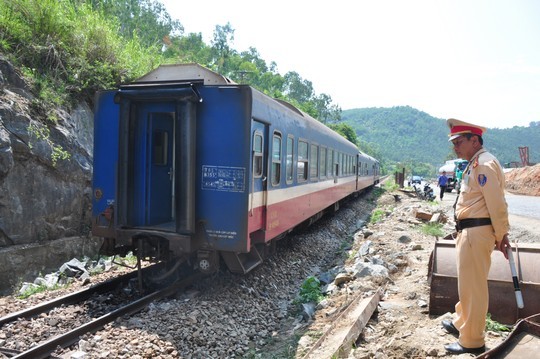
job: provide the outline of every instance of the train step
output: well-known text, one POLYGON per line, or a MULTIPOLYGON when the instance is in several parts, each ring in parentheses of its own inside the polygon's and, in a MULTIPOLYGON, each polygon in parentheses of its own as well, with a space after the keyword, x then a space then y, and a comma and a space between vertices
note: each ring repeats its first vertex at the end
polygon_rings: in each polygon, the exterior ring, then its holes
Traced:
POLYGON ((227 266, 231 272, 236 273, 245 274, 247 273, 257 266, 262 263, 263 260, 259 252, 255 246, 252 246, 250 253, 242 253, 222 252, 221 254, 227 266))

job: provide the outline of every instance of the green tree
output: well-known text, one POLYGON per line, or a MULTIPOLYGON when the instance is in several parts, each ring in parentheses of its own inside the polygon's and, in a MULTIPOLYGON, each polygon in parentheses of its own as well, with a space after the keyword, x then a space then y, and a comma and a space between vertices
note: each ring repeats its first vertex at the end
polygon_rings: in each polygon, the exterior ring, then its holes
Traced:
POLYGON ((212 51, 210 47, 204 43, 201 33, 190 33, 185 36, 172 36, 164 38, 166 47, 163 53, 163 57, 167 63, 192 63, 207 64, 211 63, 212 57, 212 51))
POLYGON ((232 79, 237 82, 250 85, 270 96, 290 103, 324 123, 336 123, 340 121, 341 110, 327 94, 316 95, 312 82, 303 78, 297 71, 290 71, 284 75, 278 74, 276 62, 266 62, 253 46, 240 54, 233 48, 234 30, 230 23, 223 26, 217 25, 209 46, 204 42, 201 34, 191 33, 184 36, 184 30, 179 20, 173 20, 159 0, 0 0, 0 51, 5 54, 30 77, 40 100, 53 105, 67 105, 75 99, 83 97, 92 101, 95 92, 105 88, 112 88, 135 79, 163 63, 179 63, 196 62, 232 79))
POLYGON ((332 98, 328 95, 323 93, 316 97, 311 100, 314 104, 318 119, 322 122, 326 124, 339 122, 341 119, 341 108, 337 105, 332 103, 332 98))
POLYGON ((179 35, 183 33, 184 29, 179 20, 172 20, 164 5, 160 2, 156 0, 78 0, 82 3, 85 2, 91 5, 95 9, 105 14, 110 17, 115 17, 120 25, 119 32, 121 36, 130 39, 137 36, 143 45, 150 46, 161 46, 165 37, 172 35, 179 35))
POLYGON ((234 30, 229 22, 225 26, 216 25, 211 42, 212 56, 212 68, 214 68, 216 72, 226 76, 230 76, 230 73, 233 69, 231 65, 233 58, 237 53, 231 46, 234 39, 234 30))
POLYGON ((285 83, 285 94, 291 99, 299 103, 306 103, 310 101, 314 94, 312 82, 308 80, 304 80, 298 73, 294 71, 287 72, 284 77, 285 83))
POLYGON ((335 131, 340 134, 351 142, 357 145, 358 141, 356 133, 354 129, 349 125, 345 123, 339 123, 337 124, 329 124, 328 127, 329 127, 335 131))

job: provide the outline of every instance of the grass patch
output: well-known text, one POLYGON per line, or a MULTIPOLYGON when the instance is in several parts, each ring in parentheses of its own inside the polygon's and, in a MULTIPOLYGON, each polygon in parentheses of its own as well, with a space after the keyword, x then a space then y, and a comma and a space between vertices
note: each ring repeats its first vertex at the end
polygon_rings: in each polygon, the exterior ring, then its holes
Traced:
POLYGON ((426 223, 421 226, 420 229, 421 232, 427 235, 431 235, 437 237, 444 237, 443 226, 441 223, 426 223))
POLYGON ((41 286, 30 286, 24 291, 17 296, 18 299, 24 299, 28 298, 33 295, 47 291, 49 289, 45 286, 43 285, 41 286))
MULTIPOLYGON (((51 160, 53 167, 56 167, 58 160, 67 160, 72 156, 68 152, 63 149, 63 147, 54 143, 51 138, 50 129, 47 127, 38 123, 34 124, 32 123, 27 127, 29 135, 37 140, 35 141, 43 141, 50 147, 51 151, 51 160)), ((28 145, 31 149, 33 146, 32 141, 29 141, 28 145)))
POLYGON ((64 288, 68 287, 68 285, 66 284, 58 284, 58 283, 53 286, 52 287, 44 285, 38 285, 32 284, 27 287, 23 292, 18 294, 17 297, 19 299, 26 299, 36 294, 49 291, 53 291, 64 288))
POLYGON ((324 297, 321 290, 320 283, 319 279, 313 276, 309 276, 303 283, 300 289, 299 297, 298 302, 301 303, 308 303, 310 302, 319 303, 324 297))
POLYGON ((130 252, 124 257, 118 258, 117 261, 124 265, 131 267, 135 266, 137 263, 137 256, 132 253, 134 252, 130 252))
POLYGON ((390 192, 397 190, 399 187, 399 185, 393 180, 388 180, 383 183, 383 189, 390 192))
POLYGON ((491 315, 489 312, 486 317, 486 331, 501 332, 508 332, 512 329, 508 326, 497 322, 492 319, 491 320, 491 315))
POLYGON ((380 222, 386 215, 384 210, 380 208, 376 208, 372 213, 370 217, 370 221, 369 222, 370 224, 374 224, 380 222))

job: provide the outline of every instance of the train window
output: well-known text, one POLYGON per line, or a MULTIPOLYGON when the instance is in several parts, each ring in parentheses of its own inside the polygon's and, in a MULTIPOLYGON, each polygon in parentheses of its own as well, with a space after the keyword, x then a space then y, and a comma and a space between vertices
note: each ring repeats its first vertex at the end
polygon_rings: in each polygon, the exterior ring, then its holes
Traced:
POLYGON ((320 173, 321 177, 325 177, 327 172, 327 160, 326 156, 327 152, 327 149, 323 147, 321 147, 320 152, 320 173))
POLYGON ((318 157, 318 146, 313 144, 310 147, 311 156, 310 169, 310 179, 314 179, 318 177, 318 164, 319 166, 318 157))
POLYGON ((253 140, 253 177, 261 177, 263 172, 263 138, 261 132, 255 132, 253 140))
POLYGON ((154 165, 163 166, 167 165, 168 161, 167 155, 168 143, 168 134, 166 131, 156 130, 153 135, 153 142, 152 161, 154 165))
POLYGON ((281 172, 281 156, 282 148, 281 134, 275 132, 273 136, 272 151, 272 185, 276 186, 280 184, 281 172))
POLYGON ((286 157, 286 182, 288 183, 292 183, 293 179, 293 157, 294 139, 292 136, 288 136, 287 140, 286 157))
POLYGON ((297 173, 297 177, 298 181, 306 181, 308 177, 308 143, 304 141, 299 140, 298 145, 298 150, 297 173))

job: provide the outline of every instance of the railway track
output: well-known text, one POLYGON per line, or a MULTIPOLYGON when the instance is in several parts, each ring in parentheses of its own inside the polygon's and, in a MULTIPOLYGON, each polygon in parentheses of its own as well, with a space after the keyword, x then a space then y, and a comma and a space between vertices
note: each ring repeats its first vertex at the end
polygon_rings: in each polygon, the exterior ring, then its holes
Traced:
MULTIPOLYGON (((185 288, 203 277, 199 272, 181 280, 179 280, 167 287, 153 292, 119 307, 111 311, 62 334, 55 336, 24 351, 20 351, 8 348, 0 348, 0 352, 7 357, 12 358, 24 359, 55 358, 52 355, 59 347, 66 348, 77 342, 80 337, 87 333, 95 332, 107 324, 122 316, 132 314, 142 310, 150 303, 169 296, 185 288)), ((113 291, 121 286, 124 286, 137 275, 136 271, 78 292, 73 293, 24 310, 0 318, 0 329, 6 324, 13 322, 19 319, 28 319, 67 305, 72 305, 86 300, 97 294, 101 294, 113 291)))
POLYGON ((49 311, 54 308, 64 305, 74 304, 85 300, 96 294, 106 293, 127 283, 133 278, 137 276, 137 272, 131 272, 127 274, 90 287, 76 292, 70 293, 66 295, 31 307, 17 312, 12 313, 0 318, 0 328, 5 324, 12 322, 18 319, 28 319, 49 311))

